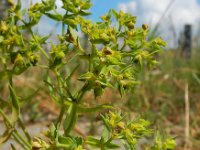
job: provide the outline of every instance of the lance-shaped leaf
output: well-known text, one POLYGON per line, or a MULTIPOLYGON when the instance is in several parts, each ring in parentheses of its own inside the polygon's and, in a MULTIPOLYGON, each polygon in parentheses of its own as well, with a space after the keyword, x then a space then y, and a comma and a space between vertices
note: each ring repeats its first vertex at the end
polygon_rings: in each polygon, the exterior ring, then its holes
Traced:
POLYGON ((83 81, 87 81, 93 78, 95 78, 94 74, 92 72, 88 72, 86 73, 81 75, 78 79, 78 80, 83 81))
POLYGON ((52 33, 49 34, 39 39, 39 43, 42 44, 47 44, 45 42, 49 39, 52 34, 52 33))
POLYGON ((62 15, 58 14, 44 13, 45 15, 52 19, 57 21, 61 21, 62 19, 62 15))
POLYGON ((15 10, 16 12, 20 10, 22 5, 21 2, 21 0, 18 0, 17 2, 17 6, 16 4, 15 10))
POLYGON ((86 143, 91 146, 95 147, 99 147, 101 145, 100 140, 97 139, 91 136, 88 136, 86 140, 86 143))
POLYGON ((77 107, 75 103, 72 103, 69 107, 67 112, 66 117, 64 121, 64 129, 65 135, 68 135, 70 131, 74 128, 77 118, 77 107))
POLYGON ((11 146, 12 150, 17 150, 13 144, 11 144, 11 146))
POLYGON ((121 148, 121 146, 117 144, 113 143, 107 143, 109 144, 105 144, 105 147, 108 149, 117 149, 121 148))
POLYGON ((96 112, 102 110, 109 109, 113 109, 113 107, 109 105, 107 105, 103 104, 105 105, 101 105, 94 107, 89 107, 91 108, 78 106, 77 111, 80 113, 87 113, 96 112))
POLYGON ((74 70, 73 68, 69 75, 65 78, 65 82, 69 82, 70 81, 72 76, 73 76, 75 72, 79 67, 81 65, 78 64, 75 68, 74 66, 74 70))
POLYGON ((0 136, 0 145, 6 142, 10 137, 12 133, 12 129, 8 129, 2 134, 4 135, 0 136))
POLYGON ((111 131, 111 129, 107 118, 101 114, 100 115, 102 120, 106 128, 110 133, 111 131))
POLYGON ((71 149, 69 148, 72 147, 73 143, 73 140, 69 137, 59 136, 58 141, 59 143, 63 145, 63 147, 71 149))
POLYGON ((9 106, 9 105, 8 101, 7 101, 0 97, 0 103, 1 109, 5 108, 5 107, 9 106))
POLYGON ((13 123, 17 121, 18 119, 19 113, 20 115, 20 110, 19 101, 17 96, 12 86, 10 84, 9 87, 10 93, 12 105, 12 115, 11 122, 13 123))
POLYGON ((86 11, 81 11, 83 10, 79 11, 79 14, 83 16, 87 16, 92 14, 91 13, 86 11))

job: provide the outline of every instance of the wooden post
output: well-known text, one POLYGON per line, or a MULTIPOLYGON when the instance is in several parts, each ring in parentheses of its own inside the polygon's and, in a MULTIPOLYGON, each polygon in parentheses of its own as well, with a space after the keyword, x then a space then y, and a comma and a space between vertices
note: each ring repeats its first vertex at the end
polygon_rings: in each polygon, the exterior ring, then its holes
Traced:
POLYGON ((184 35, 183 39, 184 39, 182 47, 182 53, 183 57, 188 58, 192 57, 191 56, 192 42, 192 26, 188 24, 186 24, 184 28, 184 32, 183 37, 184 35))

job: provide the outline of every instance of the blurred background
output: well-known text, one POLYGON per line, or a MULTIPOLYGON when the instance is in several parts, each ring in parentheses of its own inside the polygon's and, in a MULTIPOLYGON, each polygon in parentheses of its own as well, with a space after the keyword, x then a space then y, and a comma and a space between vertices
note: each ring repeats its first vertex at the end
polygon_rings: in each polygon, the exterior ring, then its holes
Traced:
MULTIPOLYGON (((150 30, 149 39, 160 36, 168 43, 167 47, 158 56, 159 65, 152 70, 144 69, 140 76, 141 84, 136 87, 121 100, 120 95, 112 94, 116 91, 107 90, 103 96, 98 101, 98 103, 102 103, 106 101, 112 102, 116 106, 120 105, 124 110, 129 110, 135 115, 139 115, 151 121, 155 127, 168 134, 173 135, 176 139, 178 144, 177 149, 182 149, 185 147, 190 147, 186 149, 196 150, 200 148, 200 64, 200 0, 114 0, 92 0, 93 6, 91 9, 92 15, 87 18, 96 21, 100 21, 99 16, 103 15, 111 9, 120 10, 130 13, 137 16, 137 26, 140 27, 144 23, 150 25, 150 30)), ((29 116, 29 122, 36 122, 42 118, 46 113, 50 119, 52 115, 57 115, 58 111, 56 105, 48 101, 49 97, 47 91, 37 91, 37 93, 30 98, 31 103, 29 104, 30 108, 29 110, 24 110, 29 116)), ((51 40, 56 40, 56 35, 61 32, 61 24, 52 21, 45 17, 43 17, 40 22, 35 28, 35 31, 42 35, 46 35, 51 31, 53 35, 51 40)), ((23 86, 29 87, 25 93, 32 93, 39 84, 42 88, 42 83, 36 83, 40 77, 38 73, 35 78, 32 78, 34 72, 26 72, 23 78, 21 77, 15 81, 20 91, 23 86)), ((6 0, 0 0, 0 19, 3 19, 6 15, 6 11, 8 7, 6 0)), ((58 11, 62 13, 62 2, 57 0, 58 11)), ((1 95, 7 95, 3 84, 0 84, 0 91, 3 91, 1 95)), ((29 0, 23 0, 23 7, 27 7, 31 1, 29 0)), ((33 3, 40 2, 40 0, 32 0, 33 3)), ((88 132, 93 132, 92 126, 88 132)), ((84 42, 84 36, 82 36, 83 40, 84 42)), ((86 47, 87 49, 87 43, 85 43, 86 47)))

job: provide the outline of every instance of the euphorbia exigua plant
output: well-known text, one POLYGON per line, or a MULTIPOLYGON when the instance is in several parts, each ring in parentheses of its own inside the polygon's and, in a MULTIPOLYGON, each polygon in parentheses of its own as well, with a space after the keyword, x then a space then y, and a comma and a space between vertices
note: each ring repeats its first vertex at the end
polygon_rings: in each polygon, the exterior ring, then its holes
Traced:
MULTIPOLYGON (((10 96, 8 100, 1 98, 1 104, 0 113, 4 120, 7 129, 0 139, 0 145, 12 138, 21 145, 22 149, 74 149, 79 150, 94 147, 104 150, 109 149, 119 149, 123 144, 126 149, 135 149, 138 139, 142 138, 151 134, 153 132, 149 128, 150 123, 142 119, 136 119, 131 121, 127 121, 125 116, 120 113, 115 111, 113 107, 109 105, 102 105, 89 108, 84 105, 84 95, 90 91, 94 91, 94 98, 101 96, 106 88, 117 88, 122 97, 133 85, 138 83, 137 78, 137 74, 141 69, 144 64, 151 67, 157 63, 153 56, 166 44, 160 37, 152 41, 147 41, 148 26, 144 25, 140 28, 135 28, 136 17, 126 13, 111 10, 105 15, 101 17, 102 22, 93 22, 83 17, 91 14, 88 11, 91 6, 90 0, 61 0, 63 4, 62 8, 66 12, 63 14, 58 13, 56 7, 55 0, 44 0, 40 3, 31 4, 29 8, 25 9, 21 9, 21 1, 18 0, 16 5, 10 0, 9 1, 10 7, 8 17, 0 23, 0 62, 1 64, 0 79, 7 79, 10 96), (46 70, 46 74, 44 78, 44 83, 48 88, 50 96, 60 106, 60 113, 56 120, 45 134, 46 138, 36 138, 32 139, 26 130, 22 120, 20 110, 22 106, 20 102, 24 99, 18 97, 13 83, 13 78, 22 74, 28 69, 34 68, 33 67, 41 67, 46 70), (104 109, 112 109, 107 115, 100 115, 105 126, 102 136, 98 138, 91 135, 86 137, 77 137, 71 132, 74 128, 80 113, 93 112, 104 109), (44 49, 47 40, 49 39, 50 35, 43 37, 33 32, 33 27, 38 24, 42 16, 46 16, 53 20, 62 24, 62 30, 58 37, 58 44, 51 43, 49 49, 44 49), (74 75, 81 65, 76 62, 80 59, 88 65, 82 74, 76 79, 77 83, 82 82, 80 89, 73 88, 71 84, 71 79, 74 75), (90 44, 91 48, 86 50, 82 47, 80 33, 87 35, 87 39, 90 44), (24 132, 24 137, 16 127, 17 123, 24 132), (12 114, 7 114, 5 110, 12 107, 12 114), (67 67, 69 71, 62 71, 67 67), (119 141, 122 141, 121 145, 119 141)), ((166 149, 174 149, 175 143, 173 139, 168 139, 164 140, 157 136, 155 143, 151 144, 146 148, 156 150, 166 149)), ((11 144, 12 149, 16 149, 14 145, 11 144)))

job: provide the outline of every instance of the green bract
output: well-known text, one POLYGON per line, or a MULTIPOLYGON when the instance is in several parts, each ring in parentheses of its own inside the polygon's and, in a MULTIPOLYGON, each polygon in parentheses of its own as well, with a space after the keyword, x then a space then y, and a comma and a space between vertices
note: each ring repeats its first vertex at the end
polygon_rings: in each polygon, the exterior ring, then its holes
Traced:
MULTIPOLYGON (((150 123, 142 119, 126 121, 126 117, 121 115, 121 113, 110 112, 102 117, 105 128, 100 139, 94 136, 80 137, 74 136, 72 132, 74 128, 80 113, 89 113, 98 111, 104 109, 115 109, 107 104, 90 107, 86 107, 83 102, 85 94, 90 91, 94 91, 94 99, 103 94, 106 88, 116 88, 122 96, 132 87, 139 83, 137 80, 137 75, 144 65, 150 67, 156 64, 154 56, 166 43, 160 38, 150 41, 147 40, 148 30, 148 26, 144 25, 138 28, 135 27, 136 17, 130 14, 111 10, 105 15, 101 17, 102 22, 92 22, 84 17, 90 14, 89 10, 91 6, 90 0, 62 0, 63 5, 64 15, 57 12, 56 0, 44 0, 40 3, 31 4, 29 8, 25 9, 21 9, 21 1, 18 0, 16 5, 10 0, 9 3, 11 7, 7 18, 0 23, 0 79, 7 80, 9 87, 10 96, 7 100, 0 98, 5 105, 0 108, 0 113, 3 117, 6 128, 5 134, 0 137, 0 144, 5 143, 11 136, 24 149, 56 149, 77 150, 86 149, 87 146, 99 148, 103 150, 110 149, 121 149, 122 144, 127 149, 135 149, 139 139, 150 136, 152 132, 149 128, 150 123), (34 68, 43 68, 46 73, 44 80, 39 82, 44 82, 52 99, 57 103, 60 109, 60 113, 56 120, 45 134, 45 138, 36 137, 31 139, 24 126, 20 111, 26 98, 19 97, 12 80, 17 76, 21 76, 26 70, 34 68), (33 27, 38 24, 42 16, 46 16, 62 25, 62 32, 57 36, 58 41, 55 45, 50 40, 51 34, 43 37, 33 31, 33 27), (85 48, 80 34, 84 34, 89 47, 85 48), (20 134, 16 127, 17 123, 24 132, 25 137, 20 134), (7 109, 12 109, 11 115, 11 119, 8 119, 10 114, 3 111, 7 109), (81 86, 81 88, 73 87, 74 83, 81 86), (86 65, 83 70, 80 69, 82 64, 86 65), (77 77, 77 71, 81 72, 77 77), (83 63, 79 65, 80 60, 83 63), (59 132, 64 129, 63 133, 59 132)), ((174 148, 176 143, 171 139, 164 140, 156 139, 155 146, 150 145, 149 149, 169 150, 174 148)), ((16 149, 15 145, 11 145, 12 149, 16 149)))

